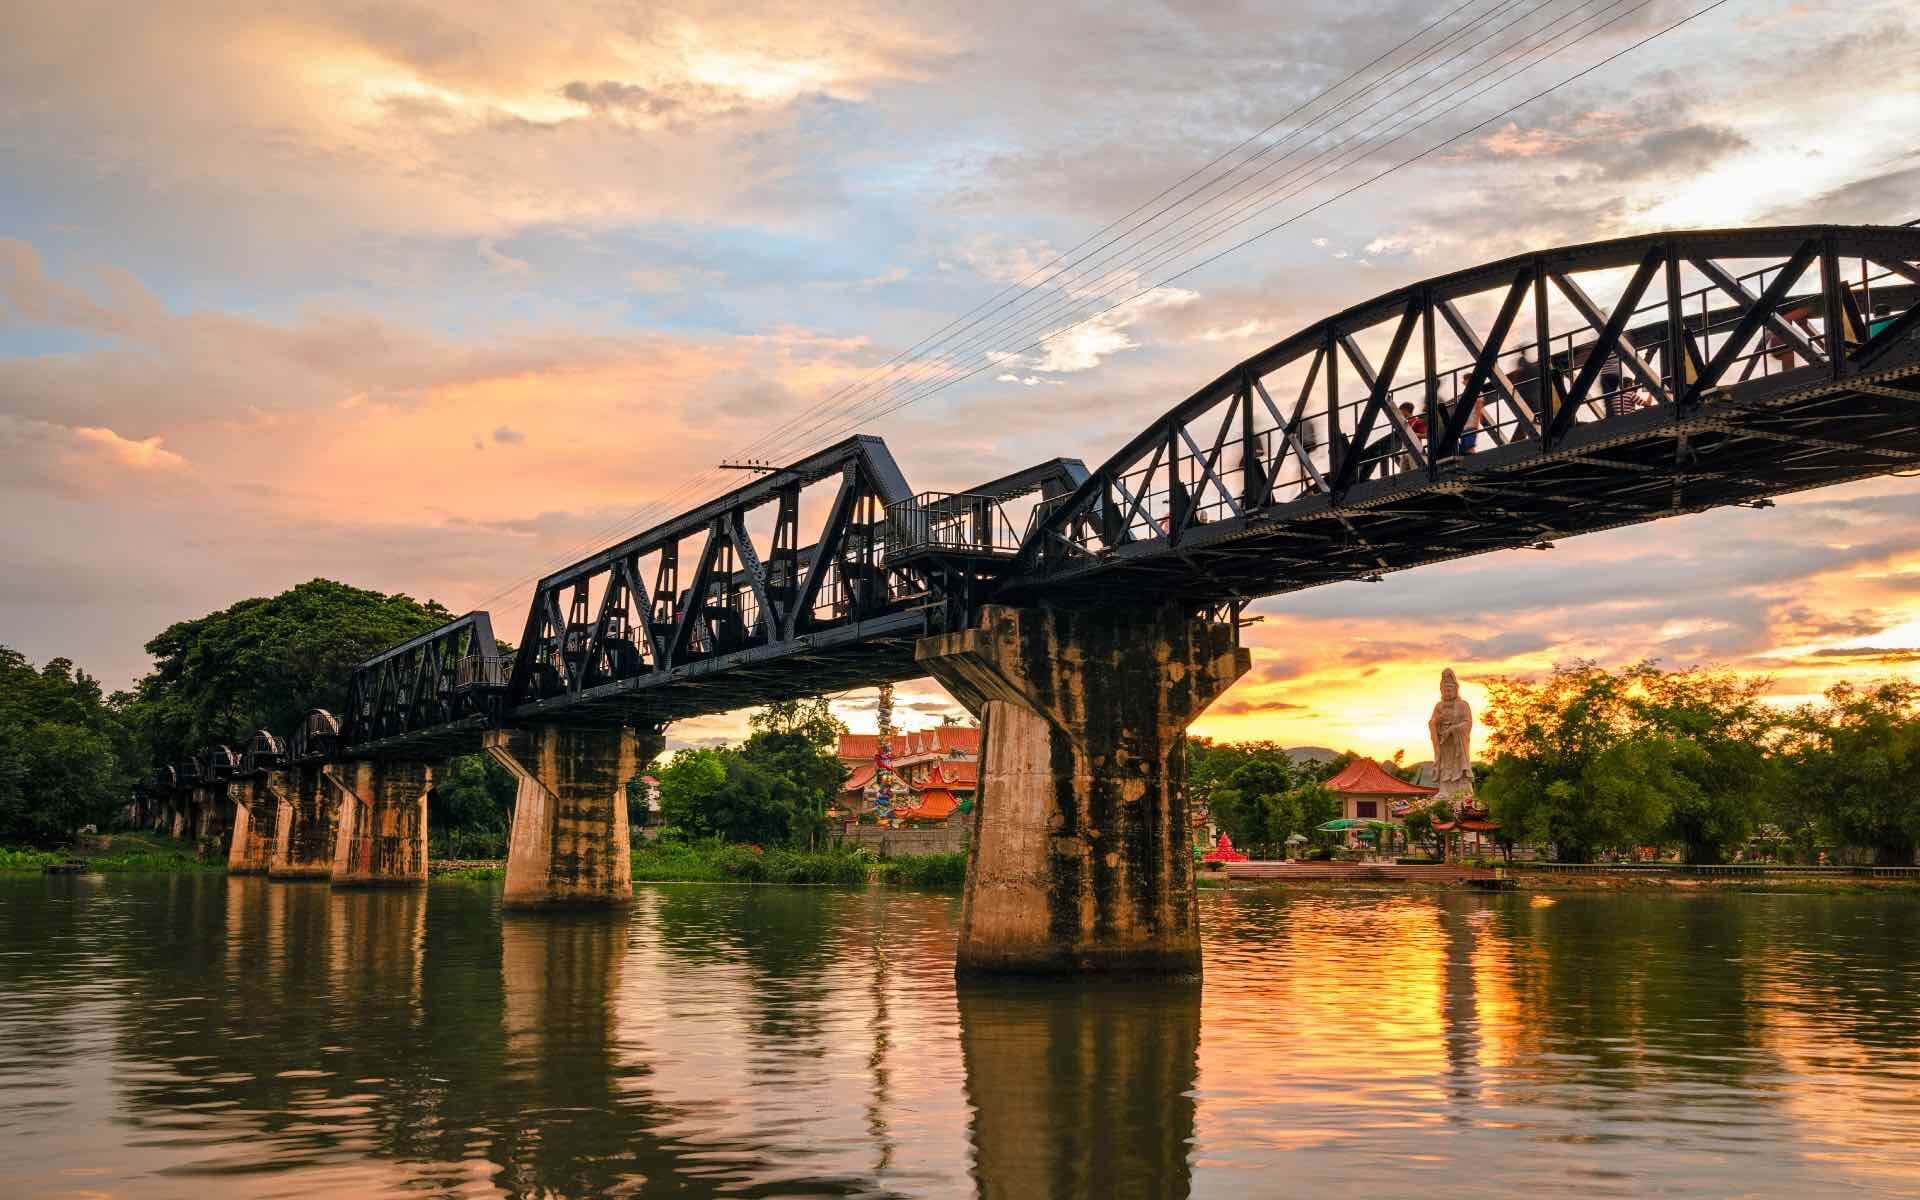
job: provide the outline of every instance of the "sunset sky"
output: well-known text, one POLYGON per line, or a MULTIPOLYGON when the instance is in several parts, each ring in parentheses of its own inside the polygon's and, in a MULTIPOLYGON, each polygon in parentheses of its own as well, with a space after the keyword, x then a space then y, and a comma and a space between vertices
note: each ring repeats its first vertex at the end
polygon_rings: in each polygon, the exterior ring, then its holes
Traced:
MULTIPOLYGON (((142 644, 166 624, 319 576, 491 612, 504 636, 518 636, 530 577, 555 567, 775 424, 863 375, 1381 53, 1454 3, 928 4, 296 3, 11 1, 0 16, 0 640, 38 661, 65 654, 118 688, 146 670, 142 644)), ((1125 309, 863 428, 885 437, 915 490, 959 488, 1057 454, 1097 463, 1148 421, 1236 360, 1340 307, 1417 279, 1523 250, 1668 227, 1920 218, 1920 11, 1908 0, 1826 5, 1733 0, 1635 53, 1125 309)), ((1201 733, 1426 757, 1424 723, 1442 666, 1455 666, 1477 705, 1488 676, 1537 672, 1566 657, 1720 664, 1775 676, 1781 699, 1920 663, 1920 480, 1887 479, 1783 500, 1771 511, 1727 510, 1258 603, 1253 672, 1196 726, 1201 733)), ((1702 6, 1653 0, 1572 53, 1462 111, 1462 128, 1702 6)), ((902 689, 907 723, 930 724, 949 703, 930 683, 902 689)), ((677 742, 726 736, 738 717, 683 723, 677 742)), ((842 705, 855 727, 873 723, 870 693, 842 705)))

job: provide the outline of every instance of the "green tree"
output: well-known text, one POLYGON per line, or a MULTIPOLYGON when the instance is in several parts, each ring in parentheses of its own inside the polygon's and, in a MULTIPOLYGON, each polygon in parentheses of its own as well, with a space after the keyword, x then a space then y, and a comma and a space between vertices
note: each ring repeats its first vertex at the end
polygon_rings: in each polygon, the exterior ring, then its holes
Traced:
POLYGON ((1648 843, 1678 843, 1689 862, 1720 862, 1752 833, 1762 812, 1767 773, 1766 748, 1778 719, 1761 698, 1770 681, 1699 668, 1668 672, 1647 661, 1613 673, 1589 661, 1559 665, 1544 681, 1493 680, 1487 716, 1495 758, 1479 791, 1508 834, 1520 840, 1553 844, 1565 861, 1587 861, 1600 851, 1648 843))
POLYGON ((749 727, 753 732, 795 736, 823 750, 833 749, 837 744, 838 738, 848 732, 846 725, 832 714, 828 697, 822 696, 773 702, 748 715, 749 727))
POLYGON ((312 707, 343 710, 351 667, 380 651, 446 623, 451 615, 437 603, 359 589, 317 578, 270 598, 246 599, 221 611, 170 626, 146 645, 156 664, 140 682, 131 711, 160 761, 176 760, 215 742, 239 743, 262 726, 284 734, 312 707))
POLYGON ((0 645, 0 838, 44 845, 61 841, 85 824, 105 824, 126 799, 133 775, 121 751, 128 740, 115 702, 105 699, 97 682, 66 659, 56 657, 38 671, 17 651, 0 645))
POLYGON ((1286 798, 1291 809, 1292 819, 1291 832, 1312 838, 1321 825, 1338 817, 1342 811, 1338 796, 1324 786, 1324 781, 1315 779, 1302 783, 1289 792, 1286 798))
POLYGON ((1905 681, 1890 681, 1867 686, 1840 684, 1827 691, 1824 705, 1809 705, 1797 711, 1789 722, 1789 740, 1783 751, 1783 779, 1774 790, 1787 798, 1791 810, 1833 841, 1869 849, 1879 865, 1911 865, 1920 839, 1920 704, 1920 685, 1905 681))
POLYGON ((429 827, 436 838, 445 836, 451 846, 462 834, 496 835, 491 840, 497 842, 507 832, 518 784, 512 773, 485 754, 454 757, 437 773, 429 804, 429 827))
POLYGON ((1586 862, 1601 850, 1632 843, 1653 833, 1665 815, 1642 789, 1625 786, 1618 772, 1629 760, 1620 748, 1630 728, 1629 681, 1588 661, 1557 666, 1542 683, 1500 678, 1490 681, 1487 723, 1495 756, 1482 796, 1496 818, 1520 840, 1553 844, 1562 861, 1586 862))
POLYGON ((1217 743, 1205 738, 1188 739, 1188 794, 1198 803, 1206 803, 1214 823, 1240 846, 1266 848, 1282 843, 1290 827, 1291 814, 1283 798, 1296 782, 1291 762, 1284 749, 1273 742, 1217 743))
POLYGON ((1743 679, 1723 671, 1693 670, 1664 673, 1644 664, 1633 671, 1637 689, 1632 708, 1639 738, 1662 744, 1654 754, 1663 778, 1651 785, 1664 793, 1667 812, 1661 839, 1679 843, 1687 863, 1720 863, 1752 836, 1763 814, 1768 770, 1766 750, 1781 722, 1778 712, 1761 698, 1772 682, 1765 678, 1743 679))
POLYGON ((660 773, 662 821, 694 837, 713 837, 768 846, 786 845, 793 840, 802 802, 801 790, 790 780, 735 750, 692 748, 680 750, 660 773))
POLYGON ((793 784, 795 794, 795 816, 790 835, 794 840, 817 844, 824 833, 825 813, 849 774, 837 755, 838 739, 847 732, 845 725, 832 715, 826 697, 772 704, 750 715, 749 726, 753 731, 738 753, 756 767, 793 784))
POLYGON ((659 771, 661 818, 664 825, 695 834, 705 832, 706 814, 713 799, 726 784, 726 752, 719 749, 689 747, 676 752, 665 767, 659 771))

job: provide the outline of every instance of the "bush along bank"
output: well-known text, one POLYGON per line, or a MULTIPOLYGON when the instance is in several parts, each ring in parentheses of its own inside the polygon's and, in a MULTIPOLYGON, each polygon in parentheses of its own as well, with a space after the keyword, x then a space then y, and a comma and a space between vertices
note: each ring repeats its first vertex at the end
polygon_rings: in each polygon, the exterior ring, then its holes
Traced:
POLYGON ((15 874, 44 872, 46 868, 76 860, 84 862, 88 872, 119 873, 224 873, 225 862, 203 860, 197 856, 197 847, 148 833, 119 833, 105 839, 103 848, 94 849, 83 846, 71 852, 23 848, 0 848, 0 872, 15 874))
POLYGON ((632 858, 633 879, 645 882, 723 882, 862 886, 875 883, 927 888, 958 888, 965 878, 965 854, 936 855, 881 859, 867 847, 839 847, 814 851, 785 848, 767 848, 709 839, 695 842, 663 841, 634 847, 632 858))
MULTIPOLYGON (((821 851, 782 848, 764 849, 750 845, 709 840, 695 842, 667 841, 634 846, 630 871, 634 882, 748 883, 861 887, 873 885, 908 887, 929 890, 957 890, 965 883, 966 855, 961 853, 881 859, 867 848, 837 848, 821 851)), ((429 868, 434 879, 488 881, 505 879, 505 863, 496 861, 435 861, 429 868)))

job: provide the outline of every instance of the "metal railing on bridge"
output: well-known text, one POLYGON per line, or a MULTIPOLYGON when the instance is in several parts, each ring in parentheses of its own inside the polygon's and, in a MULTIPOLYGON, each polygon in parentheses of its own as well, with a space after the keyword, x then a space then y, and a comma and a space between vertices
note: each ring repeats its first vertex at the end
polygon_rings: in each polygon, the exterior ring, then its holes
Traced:
POLYGON ((925 492, 887 507, 885 557, 890 564, 925 555, 959 556, 965 558, 1012 559, 1022 540, 997 498, 988 495, 925 492))

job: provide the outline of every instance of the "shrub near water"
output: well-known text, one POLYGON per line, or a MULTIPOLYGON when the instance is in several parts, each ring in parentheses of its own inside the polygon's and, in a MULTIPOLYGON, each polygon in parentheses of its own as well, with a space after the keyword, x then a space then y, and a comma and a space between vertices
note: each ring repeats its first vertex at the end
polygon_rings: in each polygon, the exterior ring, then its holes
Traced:
POLYGON ((26 872, 39 873, 47 866, 64 861, 64 856, 53 852, 29 849, 16 849, 0 848, 0 872, 26 872))
POLYGON ((694 843, 664 841, 633 848, 633 879, 644 881, 683 882, 734 882, 860 885, 866 881, 873 859, 863 851, 838 849, 814 852, 783 848, 764 850, 753 846, 706 840, 694 843))
POLYGON ((908 886, 943 889, 959 889, 965 882, 967 856, 963 851, 949 854, 916 855, 889 860, 885 865, 887 874, 893 882, 908 886))
POLYGON ((889 882, 918 887, 956 888, 965 881, 965 854, 915 856, 882 861, 867 847, 839 847, 818 851, 783 848, 767 849, 709 839, 695 842, 664 840, 632 849, 633 878, 638 881, 671 882, 719 882, 864 886, 875 873, 889 882))

